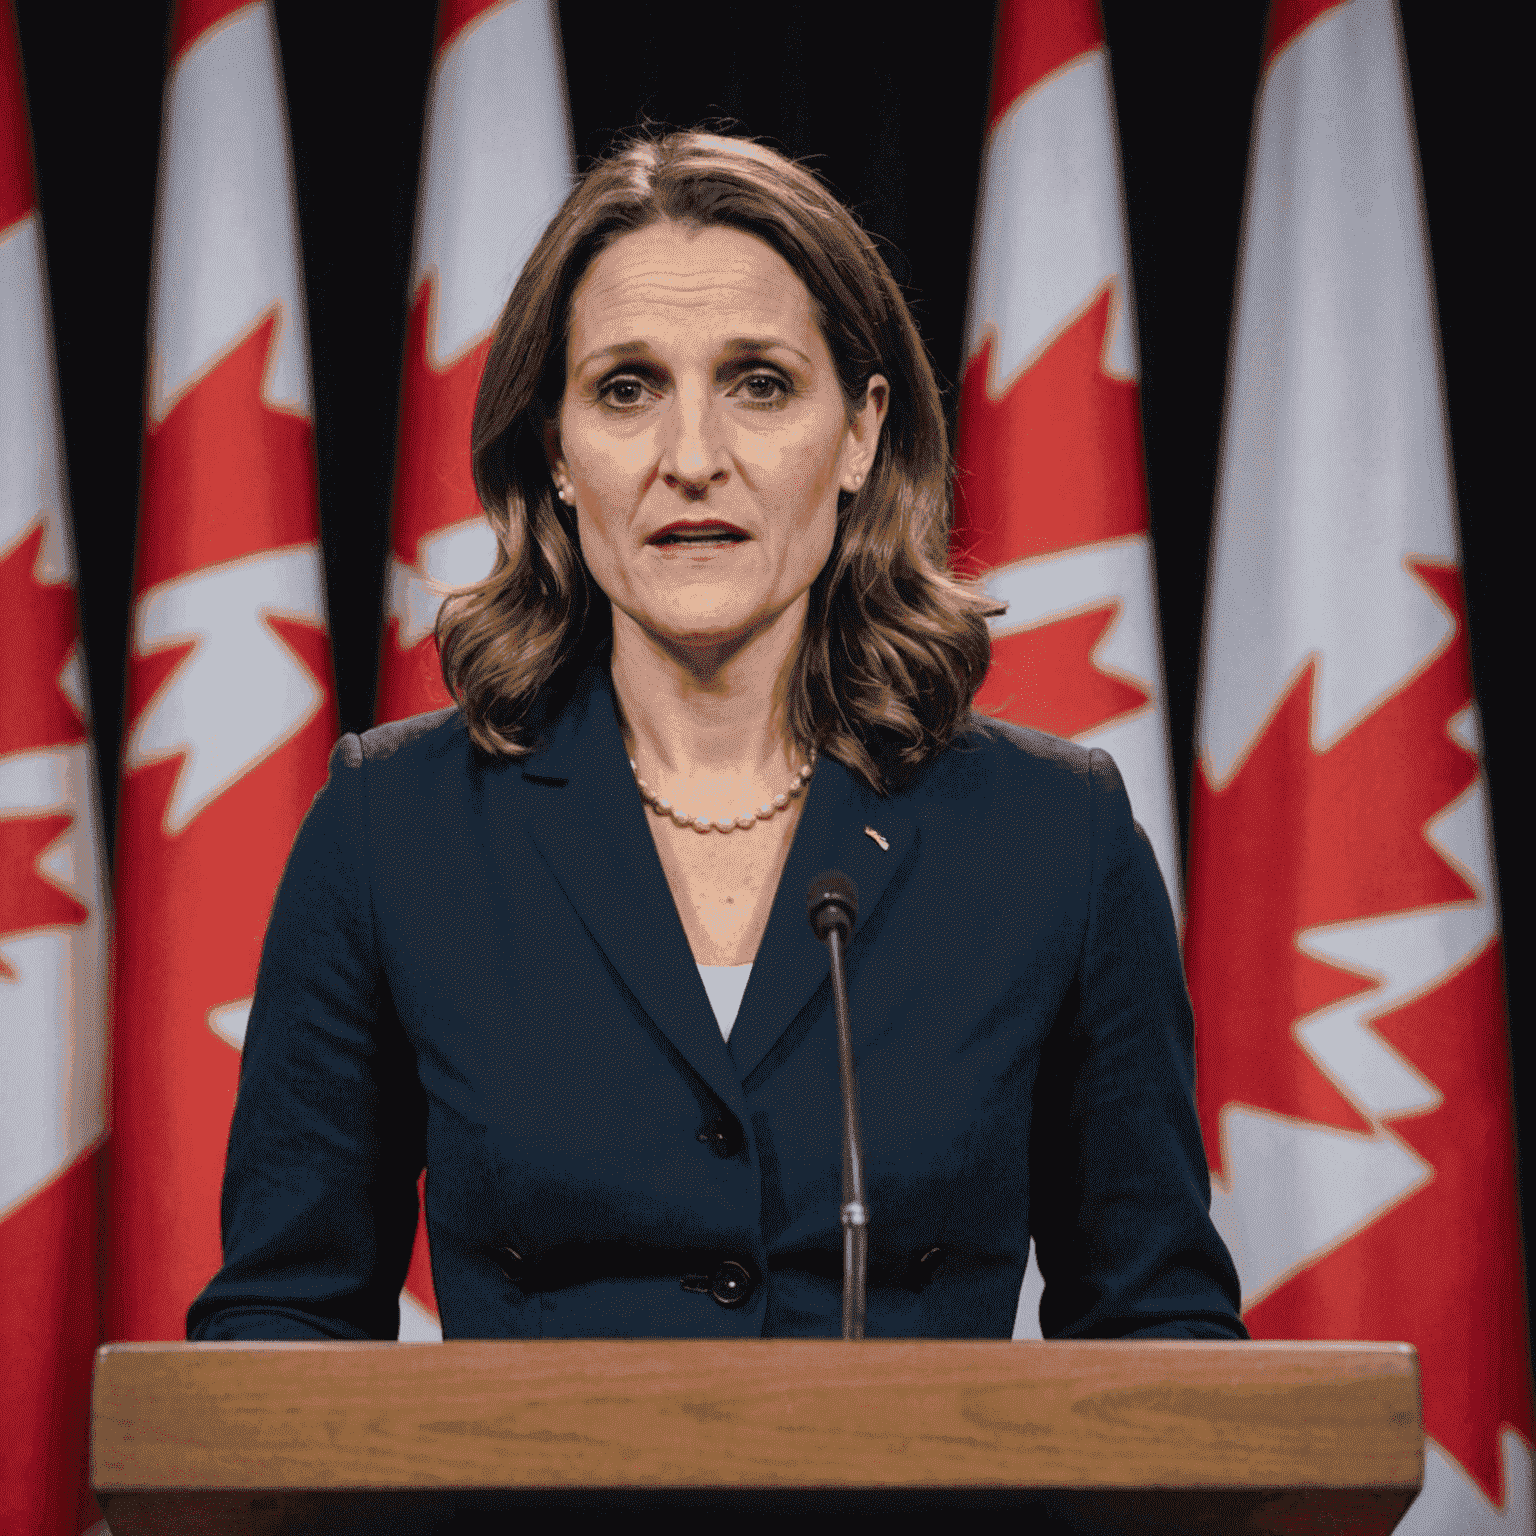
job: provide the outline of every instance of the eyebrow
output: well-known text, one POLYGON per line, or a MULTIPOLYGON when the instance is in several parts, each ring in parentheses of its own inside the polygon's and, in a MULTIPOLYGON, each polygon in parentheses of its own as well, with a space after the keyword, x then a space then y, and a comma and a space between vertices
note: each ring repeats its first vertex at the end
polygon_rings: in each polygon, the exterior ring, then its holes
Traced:
MULTIPOLYGON (((780 339, 768 337, 762 338, 741 337, 731 339, 723 349, 728 358, 735 360, 749 355, 770 353, 776 350, 787 352, 800 359, 808 367, 813 366, 811 359, 797 348, 780 339)), ((597 360, 610 359, 616 362, 645 357, 652 354, 649 345, 641 341, 627 341, 593 351, 578 362, 574 371, 578 373, 597 360)))

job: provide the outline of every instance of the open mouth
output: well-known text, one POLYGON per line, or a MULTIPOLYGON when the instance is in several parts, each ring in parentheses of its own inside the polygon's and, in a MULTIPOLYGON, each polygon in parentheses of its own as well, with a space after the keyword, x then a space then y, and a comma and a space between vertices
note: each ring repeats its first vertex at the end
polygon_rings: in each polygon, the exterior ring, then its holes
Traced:
POLYGON ((661 547, 694 546, 714 546, 744 542, 749 537, 742 530, 724 522, 711 521, 702 523, 673 523, 658 531, 648 542, 661 547))

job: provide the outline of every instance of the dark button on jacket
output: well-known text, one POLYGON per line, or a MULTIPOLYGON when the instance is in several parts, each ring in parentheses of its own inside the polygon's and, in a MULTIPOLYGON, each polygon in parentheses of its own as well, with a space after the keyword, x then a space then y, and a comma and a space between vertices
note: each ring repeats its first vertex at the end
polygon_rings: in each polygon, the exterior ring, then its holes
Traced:
POLYGON ((757 1285, 756 1278, 747 1267, 734 1260, 727 1260, 713 1274, 695 1273, 683 1275, 680 1288, 691 1293, 710 1295, 721 1307, 732 1308, 744 1305, 751 1297, 757 1285))
POLYGON ((710 1285, 710 1294, 722 1307, 733 1308, 742 1306, 749 1301, 755 1288, 755 1280, 748 1269, 737 1261, 727 1260, 716 1272, 710 1285))
POLYGON ((247 1035, 222 1197, 224 1264, 188 1313, 191 1338, 393 1338, 423 1169, 436 1291, 445 1337, 840 1335, 840 1086, 826 955, 804 919, 804 890, 814 872, 836 866, 857 881, 862 911, 847 956, 872 1226, 867 1333, 877 1336, 1009 1337, 1033 1234, 1046 1283, 1040 1321, 1047 1336, 1241 1337, 1234 1269, 1207 1215, 1209 1184, 1192 1098, 1192 1025, 1169 900, 1110 758, 1036 733, 978 723, 898 792, 880 798, 829 756, 820 760, 729 1044, 722 1040, 667 886, 624 752, 605 669, 592 666, 528 758, 489 761, 452 710, 343 739, 293 848, 272 913, 247 1035), (678 1281, 707 1275, 710 1307, 678 1281), (944 1254, 915 1285, 913 1256, 944 1254), (513 1231, 521 1263, 495 1252, 513 1231))

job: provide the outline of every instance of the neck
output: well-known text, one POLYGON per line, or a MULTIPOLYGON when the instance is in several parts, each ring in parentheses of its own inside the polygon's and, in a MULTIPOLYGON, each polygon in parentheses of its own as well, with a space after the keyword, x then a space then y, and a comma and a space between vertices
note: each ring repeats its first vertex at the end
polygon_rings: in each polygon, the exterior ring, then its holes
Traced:
POLYGON ((787 726, 787 701, 805 618, 804 597, 760 631, 740 641, 709 645, 683 645, 653 634, 615 608, 611 672, 627 748, 646 771, 738 799, 742 790, 772 782, 774 788, 803 761, 804 745, 794 743, 787 726))

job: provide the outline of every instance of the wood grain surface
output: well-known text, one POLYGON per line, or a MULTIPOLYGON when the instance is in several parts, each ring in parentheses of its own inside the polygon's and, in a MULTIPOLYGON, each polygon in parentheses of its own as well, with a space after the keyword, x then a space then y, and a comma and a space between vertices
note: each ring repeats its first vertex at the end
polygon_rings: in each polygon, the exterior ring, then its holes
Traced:
POLYGON ((1396 1344, 910 1341, 581 1341, 519 1342, 110 1345, 99 1351, 93 1389, 92 1481, 99 1491, 528 1490, 938 1489, 959 1490, 1216 1490, 1269 1497, 1277 1490, 1322 1489, 1411 1496, 1423 1477, 1417 1355, 1396 1344))

